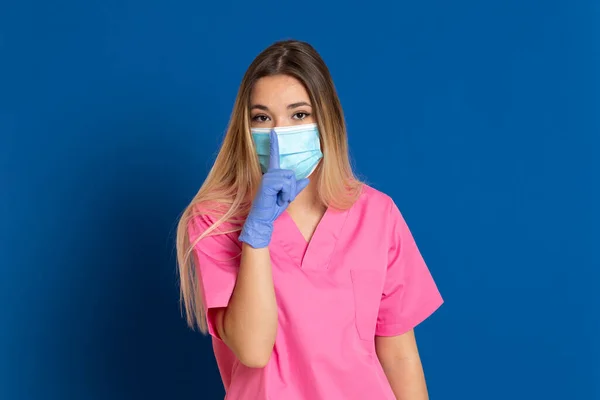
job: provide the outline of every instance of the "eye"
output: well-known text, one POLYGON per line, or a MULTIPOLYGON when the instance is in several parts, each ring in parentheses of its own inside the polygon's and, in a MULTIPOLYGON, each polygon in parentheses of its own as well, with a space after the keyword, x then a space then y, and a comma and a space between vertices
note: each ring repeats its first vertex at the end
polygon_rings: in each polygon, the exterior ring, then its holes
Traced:
POLYGON ((310 114, 305 112, 298 112, 293 115, 293 119, 302 120, 310 116, 310 114))
POLYGON ((258 122, 259 123, 263 123, 268 121, 269 119, 269 117, 265 115, 260 114, 253 117, 252 116, 252 121, 258 122))

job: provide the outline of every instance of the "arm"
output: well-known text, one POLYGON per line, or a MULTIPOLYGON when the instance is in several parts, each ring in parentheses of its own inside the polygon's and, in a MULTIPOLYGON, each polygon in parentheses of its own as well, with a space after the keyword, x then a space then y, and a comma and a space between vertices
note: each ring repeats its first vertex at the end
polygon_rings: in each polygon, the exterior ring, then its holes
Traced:
POLYGON ((270 132, 270 156, 269 169, 263 176, 262 181, 238 240, 243 243, 240 265, 235 286, 227 307, 219 309, 215 314, 215 321, 218 334, 244 365, 259 368, 266 366, 270 358, 275 342, 277 326, 277 307, 272 275, 270 255, 268 248, 272 234, 274 222, 294 199, 308 184, 308 179, 296 181, 293 171, 280 169, 278 140, 275 131, 270 132))
POLYGON ((413 329, 439 308, 443 300, 408 227, 396 205, 392 203, 389 219, 392 223, 388 256, 388 265, 378 315, 375 342, 377 355, 389 382, 398 400, 428 400, 428 395, 425 380, 413 329))
POLYGON ((413 330, 401 335, 388 337, 376 336, 375 341, 377 355, 389 382, 395 395, 398 400, 429 400, 425 379, 413 330))
POLYGON ((264 367, 269 361, 275 341, 277 326, 277 307, 272 277, 270 255, 267 247, 255 249, 244 243, 242 253, 238 275, 233 293, 227 307, 214 310, 214 318, 219 336, 243 364, 249 367, 258 368, 264 367))

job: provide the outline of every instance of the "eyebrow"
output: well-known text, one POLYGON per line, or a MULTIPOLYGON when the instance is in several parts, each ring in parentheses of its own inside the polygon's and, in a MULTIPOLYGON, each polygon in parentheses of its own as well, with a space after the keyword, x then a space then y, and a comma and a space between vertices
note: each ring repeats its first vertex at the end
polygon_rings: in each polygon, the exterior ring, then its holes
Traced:
POLYGON ((299 102, 293 103, 287 106, 288 109, 291 109, 296 108, 301 106, 305 106, 312 107, 308 102, 303 101, 299 102))
MULTIPOLYGON (((297 108, 301 106, 305 106, 312 107, 309 103, 304 101, 300 101, 300 102, 293 103, 288 105, 286 109, 292 109, 297 108)), ((251 106, 250 110, 257 109, 263 110, 265 111, 269 111, 268 107, 260 104, 255 104, 251 106)))

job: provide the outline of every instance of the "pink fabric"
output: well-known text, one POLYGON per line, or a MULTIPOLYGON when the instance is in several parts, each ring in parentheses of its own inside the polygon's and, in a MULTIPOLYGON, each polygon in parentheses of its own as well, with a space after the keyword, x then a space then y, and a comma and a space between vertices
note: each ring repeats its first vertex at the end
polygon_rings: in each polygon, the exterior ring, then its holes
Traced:
MULTIPOLYGON (((267 366, 261 369, 244 367, 216 335, 213 322, 208 318, 214 351, 226 391, 226 400, 396 400, 375 353, 374 337, 400 335, 412 329, 436 310, 443 300, 400 212, 390 197, 366 185, 362 195, 350 210, 341 212, 328 209, 308 245, 288 213, 284 212, 276 222, 270 249, 274 282, 278 305, 279 326, 273 354, 267 366)), ((241 248, 237 233, 206 237, 195 248, 207 308, 226 307, 234 286, 241 248)), ((190 227, 190 238, 195 238, 215 221, 208 216, 195 218, 190 227)))

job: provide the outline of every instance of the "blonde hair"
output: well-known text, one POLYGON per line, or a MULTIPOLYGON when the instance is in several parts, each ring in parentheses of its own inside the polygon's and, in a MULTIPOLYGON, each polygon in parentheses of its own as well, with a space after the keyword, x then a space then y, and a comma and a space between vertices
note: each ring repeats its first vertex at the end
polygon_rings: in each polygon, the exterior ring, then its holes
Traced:
POLYGON ((323 205, 340 210, 349 209, 360 195, 362 184, 353 174, 349 158, 345 123, 342 108, 329 71, 323 60, 313 47, 305 42, 287 40, 274 43, 259 54, 251 64, 243 77, 233 109, 225 137, 214 164, 202 186, 184 211, 178 223, 176 244, 180 286, 181 303, 185 312, 187 323, 192 328, 198 327, 202 332, 207 333, 206 316, 197 260, 193 255, 193 249, 201 239, 211 234, 225 234, 240 230, 260 181, 262 174, 250 132, 250 97, 253 86, 262 77, 277 75, 287 75, 295 78, 303 84, 309 95, 320 132, 323 158, 315 174, 318 178, 318 196, 323 205), (188 224, 198 215, 207 213, 218 219, 211 227, 190 243, 188 224), (228 231, 215 231, 222 223, 230 223, 233 227, 228 231))

